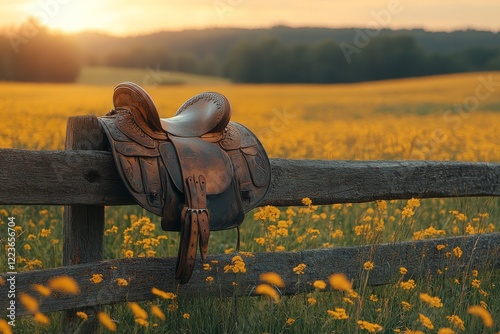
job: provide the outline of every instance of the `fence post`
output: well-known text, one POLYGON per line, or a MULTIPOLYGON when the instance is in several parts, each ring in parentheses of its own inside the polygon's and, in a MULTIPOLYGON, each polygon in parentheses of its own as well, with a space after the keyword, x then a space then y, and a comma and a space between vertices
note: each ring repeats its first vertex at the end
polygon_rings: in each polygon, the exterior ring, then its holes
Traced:
MULTIPOLYGON (((104 210, 104 206, 76 204, 65 206, 64 211, 63 259, 63 265, 69 265, 87 263, 101 261, 103 252, 104 210)), ((104 146, 103 135, 97 118, 93 115, 87 115, 85 116, 74 116, 69 118, 67 122, 65 150, 102 150, 104 146)), ((78 327, 80 333, 98 333, 98 328, 97 313, 101 307, 87 307, 79 309, 69 309, 64 312, 63 323, 63 329, 64 333, 74 333, 78 327), (80 319, 76 316, 76 311, 83 311, 88 315, 88 319, 82 323, 80 319)), ((76 162, 68 161, 69 166, 76 162)))

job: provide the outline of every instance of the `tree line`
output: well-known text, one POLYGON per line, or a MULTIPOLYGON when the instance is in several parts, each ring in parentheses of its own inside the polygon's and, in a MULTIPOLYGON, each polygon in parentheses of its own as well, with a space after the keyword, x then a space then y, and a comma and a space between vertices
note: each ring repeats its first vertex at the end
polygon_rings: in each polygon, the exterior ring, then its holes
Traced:
POLYGON ((71 82, 75 81, 81 68, 81 64, 79 50, 70 37, 57 34, 50 33, 46 28, 39 25, 34 20, 30 20, 25 23, 16 29, 5 30, 0 33, 0 80, 13 81, 56 82, 71 82))
MULTIPOLYGON (((259 40, 235 42, 228 52, 222 55, 214 51, 196 52, 190 51, 175 52, 173 47, 136 45, 127 50, 110 50, 99 64, 116 67, 157 68, 166 71, 175 71, 227 77, 235 82, 260 83, 337 83, 366 81, 472 71, 500 70, 500 47, 470 47, 464 50, 445 52, 432 52, 425 49, 418 43, 414 35, 390 35, 372 37, 354 38, 352 43, 338 42, 329 39, 312 43, 290 43, 274 38, 264 38, 259 40)), ((96 65, 95 60, 85 56, 71 37, 52 33, 45 28, 41 27, 34 21, 29 21, 17 29, 0 32, 0 80, 70 82, 75 81, 82 65, 96 65)))
POLYGON ((287 45, 275 39, 265 40, 255 43, 241 43, 233 48, 223 68, 223 74, 235 82, 264 83, 335 83, 367 81, 450 73, 477 71, 500 70, 500 48, 477 47, 448 53, 430 53, 423 49, 412 36, 397 36, 393 37, 383 36, 374 38, 358 47, 353 44, 338 44, 333 41, 325 41, 310 45, 303 44, 287 45))

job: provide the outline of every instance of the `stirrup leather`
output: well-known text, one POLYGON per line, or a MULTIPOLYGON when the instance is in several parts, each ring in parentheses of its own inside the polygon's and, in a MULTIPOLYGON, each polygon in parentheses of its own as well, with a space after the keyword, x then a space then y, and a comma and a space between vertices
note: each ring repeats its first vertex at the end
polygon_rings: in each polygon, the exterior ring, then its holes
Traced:
POLYGON ((186 178, 185 183, 185 194, 186 204, 183 208, 181 215, 181 233, 178 256, 176 266, 176 279, 178 279, 180 284, 188 282, 193 271, 196 255, 198 241, 200 246, 200 252, 202 260, 206 260, 210 233, 210 218, 206 203, 206 178, 201 174, 199 177, 193 176, 186 178))

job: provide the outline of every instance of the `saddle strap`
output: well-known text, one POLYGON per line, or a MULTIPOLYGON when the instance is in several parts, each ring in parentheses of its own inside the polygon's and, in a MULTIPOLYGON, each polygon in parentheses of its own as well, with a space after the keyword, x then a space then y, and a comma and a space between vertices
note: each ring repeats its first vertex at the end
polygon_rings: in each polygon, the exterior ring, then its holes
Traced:
POLYGON ((198 241, 199 243, 202 260, 206 260, 210 233, 209 222, 210 218, 206 203, 206 181, 204 175, 198 177, 192 176, 187 177, 185 181, 185 195, 186 199, 184 207, 181 214, 181 238, 179 246, 176 269, 176 277, 182 285, 187 282, 191 276, 194 266, 198 241))

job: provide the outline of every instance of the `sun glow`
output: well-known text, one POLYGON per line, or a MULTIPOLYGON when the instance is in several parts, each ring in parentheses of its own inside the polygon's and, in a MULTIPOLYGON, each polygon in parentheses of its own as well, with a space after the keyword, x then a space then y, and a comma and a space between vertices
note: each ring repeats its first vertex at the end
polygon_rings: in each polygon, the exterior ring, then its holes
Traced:
POLYGON ((101 30, 106 30, 106 23, 113 15, 112 11, 109 16, 96 14, 101 13, 103 9, 101 4, 95 3, 67 0, 52 0, 50 1, 33 1, 28 12, 28 16, 37 20, 41 25, 46 26, 51 29, 61 31, 65 33, 71 33, 85 30, 91 27, 101 30))

